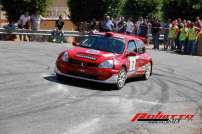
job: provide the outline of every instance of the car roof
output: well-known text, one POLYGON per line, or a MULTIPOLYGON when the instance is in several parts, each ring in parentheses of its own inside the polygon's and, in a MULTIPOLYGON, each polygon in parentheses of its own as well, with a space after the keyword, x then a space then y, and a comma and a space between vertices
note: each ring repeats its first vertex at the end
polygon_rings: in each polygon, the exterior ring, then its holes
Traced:
POLYGON ((99 32, 91 34, 94 35, 100 35, 105 36, 118 38, 126 40, 140 40, 144 41, 144 38, 142 37, 137 36, 133 35, 119 33, 111 32, 105 32, 107 33, 103 32, 99 32))

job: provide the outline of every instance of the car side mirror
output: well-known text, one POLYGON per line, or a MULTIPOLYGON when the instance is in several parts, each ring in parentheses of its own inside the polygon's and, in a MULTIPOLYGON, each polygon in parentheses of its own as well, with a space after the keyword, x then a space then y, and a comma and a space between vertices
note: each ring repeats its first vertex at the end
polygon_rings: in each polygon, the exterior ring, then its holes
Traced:
POLYGON ((146 47, 143 47, 143 53, 147 52, 146 51, 146 47))
POLYGON ((128 52, 126 56, 128 57, 131 56, 137 56, 137 53, 135 52, 128 52))
POLYGON ((79 46, 80 44, 79 43, 74 41, 72 44, 74 46, 79 46))
POLYGON ((144 47, 138 49, 138 53, 142 54, 146 52, 146 48, 144 47))

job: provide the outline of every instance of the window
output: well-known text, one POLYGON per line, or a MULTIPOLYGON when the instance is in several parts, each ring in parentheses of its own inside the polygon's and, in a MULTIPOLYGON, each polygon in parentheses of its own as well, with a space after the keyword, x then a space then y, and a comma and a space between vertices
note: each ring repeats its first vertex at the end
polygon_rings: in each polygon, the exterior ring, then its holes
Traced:
POLYGON ((137 50, 136 43, 133 41, 129 41, 128 44, 128 52, 136 52, 137 50))
POLYGON ((140 53, 144 53, 145 51, 145 47, 143 42, 141 41, 136 41, 137 48, 137 52, 140 53))
POLYGON ((106 37, 102 36, 91 36, 89 37, 82 42, 80 46, 82 47, 98 50, 109 52, 120 54, 122 54, 124 50, 125 45, 123 40, 115 38, 106 37))

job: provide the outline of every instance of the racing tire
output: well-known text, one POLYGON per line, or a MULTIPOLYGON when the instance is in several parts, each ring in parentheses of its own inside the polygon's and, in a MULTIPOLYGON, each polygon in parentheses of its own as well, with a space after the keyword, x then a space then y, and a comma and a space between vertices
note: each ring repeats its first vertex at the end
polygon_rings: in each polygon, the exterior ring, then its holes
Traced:
POLYGON ((125 68, 122 68, 119 73, 118 75, 117 82, 115 86, 115 89, 118 90, 122 89, 124 87, 127 77, 127 73, 125 68))
POLYGON ((146 80, 148 80, 150 77, 152 73, 152 65, 150 61, 149 63, 145 65, 145 74, 143 75, 143 79, 146 80))

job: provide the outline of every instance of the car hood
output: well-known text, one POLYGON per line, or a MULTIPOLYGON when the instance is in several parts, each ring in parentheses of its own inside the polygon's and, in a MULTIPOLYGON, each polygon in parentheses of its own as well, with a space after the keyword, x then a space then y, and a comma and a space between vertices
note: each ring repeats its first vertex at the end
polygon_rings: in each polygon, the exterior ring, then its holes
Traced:
POLYGON ((91 49, 79 47, 75 47, 75 48, 68 50, 68 54, 70 59, 74 59, 86 62, 91 62, 98 63, 98 64, 106 60, 113 59, 122 55, 118 54, 116 54, 109 52, 108 52, 97 50, 91 49))

